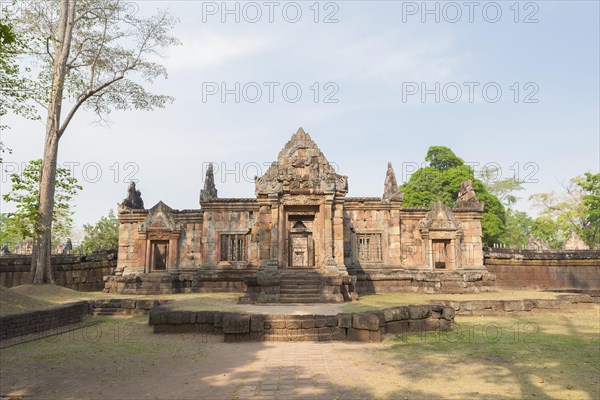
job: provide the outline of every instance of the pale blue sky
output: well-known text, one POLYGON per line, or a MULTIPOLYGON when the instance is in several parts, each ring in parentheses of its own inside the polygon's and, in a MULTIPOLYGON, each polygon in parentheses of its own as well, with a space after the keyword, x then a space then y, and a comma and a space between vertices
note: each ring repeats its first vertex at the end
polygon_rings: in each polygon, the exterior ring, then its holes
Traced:
MULTIPOLYGON (((262 19, 257 23, 235 22, 231 14, 223 24, 219 15, 202 15, 203 2, 138 2, 142 13, 166 6, 182 20, 175 31, 184 45, 167 52, 164 62, 169 68, 169 80, 154 83, 155 90, 175 96, 176 102, 164 110, 152 112, 113 112, 111 128, 93 126, 94 115, 81 112, 61 141, 59 163, 76 162, 75 172, 85 188, 76 200, 76 224, 96 221, 126 195, 127 162, 136 164, 135 176, 147 208, 162 200, 177 209, 196 208, 207 161, 235 172, 224 175, 217 171, 216 182, 220 197, 254 197, 253 176, 259 172, 256 167, 275 160, 279 151, 300 125, 309 132, 329 160, 339 166, 339 172, 349 177, 349 196, 381 196, 387 160, 393 162, 399 182, 403 181, 403 171, 423 161, 429 145, 446 145, 466 161, 479 164, 498 163, 505 177, 512 175, 511 167, 532 180, 518 196, 561 189, 560 182, 600 167, 599 86, 599 3, 595 1, 543 1, 518 3, 520 23, 514 23, 514 2, 478 2, 471 24, 466 6, 461 6, 462 17, 456 24, 443 20, 455 17, 452 8, 435 23, 431 14, 423 24, 419 11, 415 16, 402 13, 423 2, 361 1, 319 3, 321 23, 314 23, 313 1, 299 3, 303 15, 297 23, 285 22, 281 11, 286 2, 278 2, 273 23, 268 22, 268 9, 261 1, 262 19), (263 98, 255 104, 229 95, 224 104, 217 94, 202 100, 202 89, 211 83, 225 82, 228 88, 254 82, 263 89, 263 98), (436 104, 431 94, 422 102, 419 94, 403 98, 403 90, 424 83, 431 89, 438 82, 449 90, 436 104), (284 100, 280 87, 293 81, 304 91, 297 104, 284 100), (482 96, 482 87, 490 82, 502 90, 502 97, 494 104, 482 96), (503 12, 498 23, 487 22, 481 12, 484 6, 493 19, 496 3, 503 12), (322 98, 336 86, 325 86, 329 81, 337 85, 336 103, 324 103, 322 98), (273 101, 269 103, 266 82, 278 82, 273 101), (335 11, 336 23, 322 23, 325 14, 335 11), (478 83, 470 102, 466 82, 478 83), (451 102, 456 85, 464 91, 456 103, 451 102), (538 23, 523 23, 523 19, 533 11, 538 23), (314 103, 314 81, 320 88, 320 102, 314 103), (535 92, 536 103, 524 103, 525 95, 535 92), (519 82, 519 102, 514 103, 514 82, 519 82), (95 178, 98 165, 103 177, 95 178)), ((6 166, 41 156, 44 129, 41 123, 7 118, 13 129, 1 137, 14 153, 5 157, 6 166)), ((428 2, 428 7, 443 10, 445 3, 428 2)), ((2 194, 7 191, 7 176, 0 181, 2 194)), ((520 201, 518 208, 528 210, 527 201, 520 201)), ((294 18, 293 4, 286 17, 294 18)))

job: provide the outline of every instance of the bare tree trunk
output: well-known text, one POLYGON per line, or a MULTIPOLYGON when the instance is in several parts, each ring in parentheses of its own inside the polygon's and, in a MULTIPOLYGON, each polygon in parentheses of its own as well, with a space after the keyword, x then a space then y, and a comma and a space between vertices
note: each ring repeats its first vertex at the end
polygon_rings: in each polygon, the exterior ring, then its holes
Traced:
POLYGON ((54 201, 58 147, 58 136, 56 131, 52 132, 47 132, 40 179, 39 200, 39 217, 37 231, 38 235, 34 240, 33 246, 34 250, 32 254, 32 268, 34 272, 32 283, 36 284, 49 283, 54 284, 53 273, 51 266, 51 236, 52 214, 54 206, 54 201))
POLYGON ((54 283, 53 273, 51 265, 51 239, 52 217, 54 205, 58 149, 59 140, 62 133, 60 123, 64 84, 75 16, 76 0, 61 0, 61 8, 56 48, 53 60, 53 69, 52 84, 46 127, 46 136, 40 176, 39 197, 39 218, 33 245, 31 271, 32 283, 36 284, 49 283, 54 283))

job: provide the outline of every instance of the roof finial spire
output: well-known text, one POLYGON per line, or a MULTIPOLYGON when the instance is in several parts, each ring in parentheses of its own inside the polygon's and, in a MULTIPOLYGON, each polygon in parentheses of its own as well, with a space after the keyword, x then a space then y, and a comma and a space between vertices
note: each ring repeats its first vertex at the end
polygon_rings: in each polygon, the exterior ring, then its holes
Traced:
POLYGON ((214 179, 214 174, 213 165, 214 164, 210 163, 206 172, 204 184, 204 188, 201 190, 200 197, 200 202, 210 201, 217 198, 217 190, 215 186, 214 179))
POLYGON ((382 198, 382 200, 387 202, 392 201, 401 201, 403 197, 402 191, 400 192, 395 175, 391 162, 388 162, 385 180, 384 185, 384 192, 382 198))
POLYGON ((127 193, 127 197, 121 202, 120 206, 131 209, 144 209, 144 205, 143 201, 141 197, 141 192, 138 190, 136 190, 136 186, 134 181, 130 181, 127 193))

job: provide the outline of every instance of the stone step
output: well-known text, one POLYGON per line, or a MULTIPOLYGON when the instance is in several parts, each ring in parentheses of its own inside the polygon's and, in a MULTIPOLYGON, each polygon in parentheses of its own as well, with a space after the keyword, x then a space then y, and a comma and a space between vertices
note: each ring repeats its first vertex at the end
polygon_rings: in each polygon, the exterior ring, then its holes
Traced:
POLYGON ((319 289, 305 289, 299 288, 301 289, 295 289, 281 288, 280 290, 280 294, 283 295, 288 295, 286 294, 293 295, 301 295, 306 294, 313 295, 317 295, 321 292, 320 291, 319 289))
POLYGON ((314 280, 294 279, 281 279, 280 282, 282 284, 319 284, 323 281, 319 280, 314 280))
POLYGON ((319 342, 337 340, 332 338, 332 334, 318 334, 316 335, 268 335, 264 335, 265 341, 277 341, 288 342, 309 341, 314 341, 319 342))
POLYGON ((306 277, 318 279, 320 279, 323 277, 319 274, 311 273, 283 273, 279 276, 284 277, 306 277))
POLYGON ((280 288, 291 289, 307 289, 320 290, 321 286, 322 285, 305 285, 299 284, 283 285, 284 284, 280 285, 280 288))
POLYGON ((283 277, 283 275, 280 279, 280 282, 307 282, 305 283, 312 282, 316 283, 322 281, 321 278, 315 278, 317 279, 311 278, 301 278, 296 276, 292 277, 283 277))
POLYGON ((92 314, 96 316, 108 316, 118 314, 125 314, 125 310, 121 308, 114 308, 98 307, 94 307, 92 311, 92 314))
POLYGON ((294 283, 290 284, 286 283, 287 284, 280 284, 280 287, 285 288, 297 288, 314 289, 318 289, 322 286, 319 284, 310 284, 294 283))
POLYGON ((280 302, 283 303, 315 303, 319 302, 319 296, 312 295, 308 296, 309 295, 301 296, 296 296, 280 295, 280 302))

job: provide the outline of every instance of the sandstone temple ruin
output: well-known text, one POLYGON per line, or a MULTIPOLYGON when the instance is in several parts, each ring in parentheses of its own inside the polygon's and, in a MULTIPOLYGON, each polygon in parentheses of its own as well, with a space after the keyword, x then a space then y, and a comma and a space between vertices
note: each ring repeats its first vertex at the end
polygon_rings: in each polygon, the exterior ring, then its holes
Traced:
POLYGON ((219 198, 211 166, 208 170, 200 196, 200 209, 175 210, 161 202, 146 210, 134 183, 130 184, 128 196, 119 206, 119 239, 118 266, 114 275, 105 277, 105 291, 121 293, 167 293, 205 291, 235 291, 246 292, 241 301, 254 302, 339 302, 355 299, 359 293, 394 292, 441 292, 456 293, 495 290, 494 275, 487 272, 483 262, 481 223, 483 204, 479 203, 469 181, 463 182, 455 207, 451 209, 439 202, 428 208, 404 208, 392 166, 389 163, 381 197, 348 197, 348 179, 334 170, 311 137, 300 128, 286 144, 264 175, 255 179, 255 198, 219 198))

